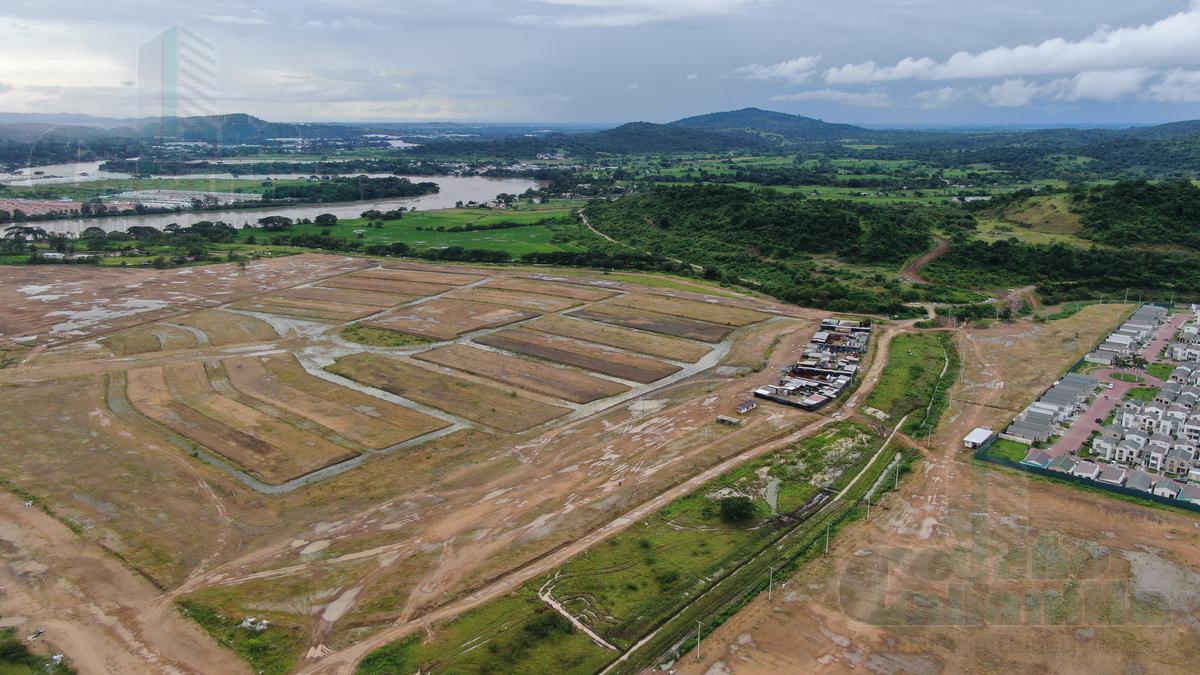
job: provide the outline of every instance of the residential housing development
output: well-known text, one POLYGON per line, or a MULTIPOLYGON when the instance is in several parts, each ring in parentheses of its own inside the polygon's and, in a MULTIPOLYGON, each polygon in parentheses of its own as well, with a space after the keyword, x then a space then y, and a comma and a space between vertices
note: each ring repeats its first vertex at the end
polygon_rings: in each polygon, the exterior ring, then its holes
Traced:
POLYGON ((1019 415, 1000 437, 1033 446, 1021 464, 1089 479, 1105 485, 1124 487, 1163 497, 1200 504, 1200 314, 1194 305, 1190 313, 1171 315, 1165 307, 1145 306, 1139 309, 1084 360, 1102 366, 1091 374, 1069 373, 1019 415), (1133 356, 1173 364, 1169 381, 1146 374, 1124 373, 1129 377, 1115 377, 1112 367, 1133 356))

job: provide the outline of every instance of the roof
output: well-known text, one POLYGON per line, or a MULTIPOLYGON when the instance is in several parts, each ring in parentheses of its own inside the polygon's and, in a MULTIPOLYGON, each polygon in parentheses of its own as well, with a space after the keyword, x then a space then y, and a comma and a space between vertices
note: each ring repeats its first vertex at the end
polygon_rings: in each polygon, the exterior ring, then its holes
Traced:
POLYGON ((994 434, 992 429, 979 427, 975 429, 964 438, 964 442, 976 445, 984 443, 991 439, 994 434))
POLYGON ((1183 486, 1178 497, 1179 499, 1193 502, 1200 503, 1200 485, 1192 484, 1188 484, 1183 486))
POLYGON ((1085 460, 1081 460, 1076 466, 1073 472, 1076 475, 1096 475, 1100 470, 1100 466, 1092 462, 1085 460))
POLYGON ((1130 488, 1145 491, 1150 491, 1156 478, 1142 471, 1134 471, 1128 478, 1125 485, 1130 488))
POLYGON ((1041 450, 1031 449, 1029 453, 1021 463, 1043 467, 1047 466, 1053 459, 1049 454, 1041 450))
POLYGON ((1070 473, 1074 468, 1076 464, 1076 460, 1069 455, 1063 455, 1053 460, 1047 467, 1052 470, 1066 473, 1070 473))
POLYGON ((1119 483, 1125 478, 1126 470, 1120 467, 1110 465, 1101 472, 1098 479, 1104 482, 1115 483, 1119 483))
POLYGON ((1154 486, 1154 490, 1157 491, 1161 489, 1171 491, 1172 493, 1177 495, 1181 490, 1181 486, 1173 480, 1163 477, 1156 482, 1154 486))

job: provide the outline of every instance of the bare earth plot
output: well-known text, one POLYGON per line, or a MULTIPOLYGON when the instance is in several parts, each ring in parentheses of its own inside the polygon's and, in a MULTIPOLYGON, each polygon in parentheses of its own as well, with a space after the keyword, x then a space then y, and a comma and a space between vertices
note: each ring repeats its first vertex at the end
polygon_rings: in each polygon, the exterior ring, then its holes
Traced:
POLYGON ((713 343, 721 341, 732 332, 733 328, 706 322, 672 316, 625 307, 598 305, 594 305, 572 312, 572 316, 616 325, 713 343))
POLYGON ((476 342, 493 347, 550 361, 570 365, 634 382, 647 383, 664 378, 680 370, 679 366, 624 352, 601 345, 590 344, 577 340, 524 329, 514 329, 491 334, 476 338, 476 342))
POLYGON ((399 359, 372 354, 355 354, 340 359, 327 370, 360 383, 446 411, 469 420, 509 432, 519 432, 569 413, 570 409, 526 398, 514 391, 428 370, 399 359))
POLYGON ((562 316, 547 316, 528 323, 523 327, 546 333, 583 340, 666 359, 694 363, 712 350, 710 345, 658 334, 628 329, 601 323, 573 319, 562 316))
POLYGON ((252 356, 226 360, 222 362, 231 384, 240 392, 307 419, 368 448, 378 449, 402 442, 447 426, 447 422, 414 410, 333 385, 306 373, 290 355, 277 355, 261 358, 252 356))
POLYGON ((538 316, 535 312, 502 307, 496 305, 460 300, 436 299, 431 301, 403 308, 386 316, 371 321, 367 325, 418 335, 439 340, 449 340, 466 333, 486 328, 494 328, 538 316))
POLYGON ((961 438, 975 426, 1000 427, 1116 325, 1125 309, 1119 306, 1090 307, 1074 317, 1042 324, 1027 322, 957 332, 965 380, 954 391, 948 421, 934 438, 923 468, 873 512, 871 521, 847 528, 827 557, 814 561, 777 588, 772 602, 761 596, 704 641, 701 661, 680 660, 681 673, 841 672, 846 671, 945 673, 1074 672, 1192 672, 1200 651, 1193 620, 1200 607, 1200 532, 1194 514, 1151 508, 975 462, 961 447, 961 438))
POLYGON ((546 295, 551 295, 591 302, 602 300, 613 296, 616 291, 557 282, 515 277, 506 277, 491 281, 486 285, 490 288, 496 288, 508 290, 528 292, 546 295))
POLYGON ((627 392, 629 387, 616 382, 592 376, 580 371, 498 353, 460 344, 419 353, 415 358, 494 380, 506 384, 576 403, 585 403, 627 392))
POLYGON ((129 371, 128 398, 138 410, 167 427, 206 446, 270 483, 279 483, 353 456, 352 451, 322 438, 295 428, 254 408, 216 393, 212 388, 203 363, 192 362, 172 368, 154 368, 129 371))
MULTIPOLYGON (((158 586, 154 600, 121 605, 110 633, 126 635, 121 671, 204 671, 185 658, 171 658, 169 668, 152 657, 175 654, 149 609, 180 615, 176 601, 194 602, 235 623, 208 626, 220 641, 195 633, 221 655, 230 643, 262 671, 304 669, 436 610, 595 531, 676 484, 734 455, 789 435, 814 417, 799 410, 761 408, 735 428, 715 424, 756 385, 752 378, 733 377, 730 356, 678 382, 679 362, 695 362, 714 349, 751 352, 770 369, 792 361, 808 334, 793 323, 769 322, 738 328, 624 307, 604 307, 605 315, 650 322, 660 333, 563 316, 628 293, 649 294, 644 287, 580 273, 569 281, 535 279, 529 270, 389 263, 386 270, 367 270, 368 261, 315 255, 269 261, 171 271, 17 268, 48 289, 0 287, 20 310, 0 317, 12 335, 34 333, 42 346, 0 372, 0 394, 16 415, 0 416, 0 479, 68 523, 83 546, 109 549, 158 586), (454 345, 374 347, 337 339, 352 316, 382 310, 382 315, 454 345), (250 306, 296 318, 318 318, 325 323, 280 335, 269 321, 235 311, 250 306), (245 615, 271 619, 260 648, 225 642, 245 615), (483 327, 512 332, 533 357, 473 342, 483 327), (510 323, 536 318, 539 330, 514 330, 510 323), (478 302, 433 296, 473 292, 479 288, 478 302), (541 302, 533 312, 502 304, 541 302), (285 653, 286 662, 264 663, 266 654, 285 653), (679 339, 663 327, 707 339, 679 339), (637 400, 623 400, 637 381, 637 400)), ((83 594, 42 594, 44 575, 6 575, 0 606, 26 591, 46 608, 21 614, 35 621, 56 611, 49 638, 77 664, 113 650, 70 628, 94 611, 79 601, 107 582, 97 576, 69 576, 83 594)), ((764 316, 797 310, 764 302, 764 316)), ((332 671, 352 671, 352 659, 332 671)))
POLYGON ((699 302, 653 294, 630 294, 612 300, 605 304, 623 307, 629 307, 656 312, 663 314, 731 326, 744 326, 771 318, 770 314, 736 307, 716 301, 699 302))
POLYGON ((445 297, 493 304, 540 313, 558 312, 579 305, 582 301, 557 296, 506 290, 493 288, 488 285, 448 292, 445 297))

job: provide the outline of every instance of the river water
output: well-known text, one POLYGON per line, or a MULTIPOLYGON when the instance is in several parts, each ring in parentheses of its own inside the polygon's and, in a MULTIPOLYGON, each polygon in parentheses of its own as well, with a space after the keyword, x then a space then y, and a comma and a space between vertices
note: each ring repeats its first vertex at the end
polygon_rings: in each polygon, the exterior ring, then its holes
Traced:
POLYGON ((106 231, 121 231, 134 226, 147 226, 161 229, 172 223, 187 226, 200 221, 223 221, 239 227, 245 224, 255 225, 259 218, 276 215, 292 218, 311 218, 324 213, 331 213, 342 219, 359 217, 363 211, 374 209, 384 211, 405 207, 422 210, 453 208, 458 201, 488 202, 501 193, 520 194, 542 184, 531 179, 446 176, 404 176, 415 182, 433 182, 439 184, 440 192, 433 194, 409 198, 328 204, 304 204, 248 209, 228 209, 96 218, 69 218, 30 222, 48 232, 77 235, 89 227, 98 227, 106 231))

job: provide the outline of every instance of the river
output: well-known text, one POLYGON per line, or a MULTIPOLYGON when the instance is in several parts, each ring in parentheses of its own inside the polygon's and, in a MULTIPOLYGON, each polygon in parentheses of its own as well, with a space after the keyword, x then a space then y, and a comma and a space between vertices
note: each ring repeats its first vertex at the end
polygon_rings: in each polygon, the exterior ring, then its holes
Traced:
POLYGON ((531 179, 446 176, 404 176, 415 182, 433 182, 439 184, 440 192, 433 194, 409 198, 328 204, 303 204, 247 209, 227 209, 95 218, 69 218, 29 222, 50 232, 77 235, 89 227, 98 227, 106 231, 121 231, 134 226, 147 226, 162 229, 171 222, 186 226, 203 220, 227 222, 240 228, 244 224, 254 225, 259 218, 276 215, 292 218, 312 218, 323 213, 331 213, 341 218, 358 218, 363 211, 374 209, 384 211, 405 207, 422 210, 453 208, 457 202, 484 202, 492 200, 500 193, 519 194, 542 184, 531 179))

